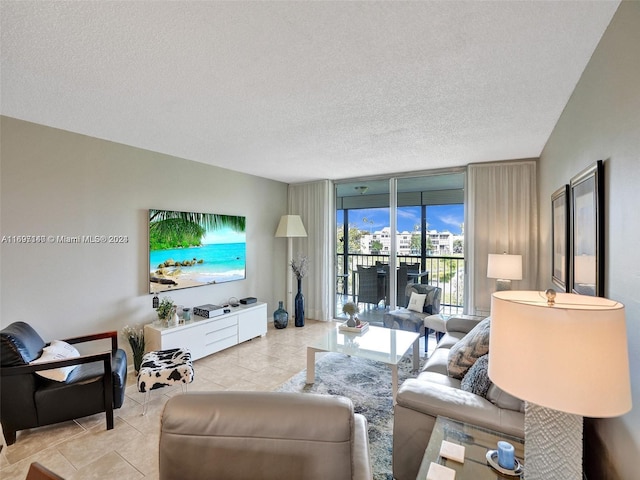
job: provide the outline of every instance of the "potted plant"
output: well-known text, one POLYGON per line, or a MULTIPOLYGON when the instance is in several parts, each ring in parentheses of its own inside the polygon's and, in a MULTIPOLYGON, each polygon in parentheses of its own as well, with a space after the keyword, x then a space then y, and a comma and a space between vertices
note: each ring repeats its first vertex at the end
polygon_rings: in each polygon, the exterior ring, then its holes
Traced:
POLYGON ((353 302, 348 302, 343 305, 342 311, 349 316, 347 323, 347 327, 354 327, 358 324, 355 316, 359 311, 359 307, 353 302))
POLYGON ((134 365, 134 369, 136 374, 140 371, 140 367, 142 362, 142 358, 144 354, 145 346, 144 332, 143 328, 139 328, 129 327, 128 325, 123 328, 123 334, 127 338, 132 350, 134 365))
POLYGON ((168 326, 169 321, 174 311, 175 307, 173 301, 170 297, 164 297, 160 302, 156 310, 160 321, 163 326, 168 326))

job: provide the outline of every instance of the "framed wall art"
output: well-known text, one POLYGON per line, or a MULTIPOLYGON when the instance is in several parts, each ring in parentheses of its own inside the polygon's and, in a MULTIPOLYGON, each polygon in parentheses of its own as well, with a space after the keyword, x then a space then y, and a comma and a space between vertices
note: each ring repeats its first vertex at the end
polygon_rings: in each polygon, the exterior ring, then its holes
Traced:
POLYGON ((570 268, 570 263, 571 257, 568 250, 569 242, 570 211, 569 206, 569 185, 564 185, 552 194, 551 198, 552 214, 552 280, 555 285, 565 292, 569 291, 569 287, 570 283, 568 279, 570 268))
POLYGON ((604 235, 604 168, 602 159, 598 161, 571 179, 570 183, 571 241, 571 273, 569 277, 570 287, 570 292, 594 296, 604 296, 604 256, 605 252, 604 235))

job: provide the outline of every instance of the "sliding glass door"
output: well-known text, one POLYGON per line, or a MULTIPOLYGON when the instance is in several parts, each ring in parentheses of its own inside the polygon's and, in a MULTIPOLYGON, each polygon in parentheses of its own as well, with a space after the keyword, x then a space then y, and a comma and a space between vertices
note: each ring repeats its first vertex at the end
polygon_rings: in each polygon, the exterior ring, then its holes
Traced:
POLYGON ((336 317, 343 317, 342 306, 345 302, 356 302, 363 316, 376 323, 381 323, 385 312, 398 306, 406 306, 405 288, 409 282, 428 283, 442 288, 442 302, 445 312, 454 313, 462 310, 464 271, 464 171, 416 176, 345 182, 336 184, 336 317))
MULTIPOLYGON (((398 179, 397 186, 398 193, 397 210, 399 237, 411 235, 409 248, 399 244, 398 251, 399 263, 413 264, 412 269, 419 271, 416 281, 436 286, 441 289, 441 303, 444 313, 462 313, 464 299, 464 172, 454 174, 432 175, 398 179), (411 225, 413 229, 409 232, 411 225)), ((410 275, 409 282, 413 280, 410 275)))

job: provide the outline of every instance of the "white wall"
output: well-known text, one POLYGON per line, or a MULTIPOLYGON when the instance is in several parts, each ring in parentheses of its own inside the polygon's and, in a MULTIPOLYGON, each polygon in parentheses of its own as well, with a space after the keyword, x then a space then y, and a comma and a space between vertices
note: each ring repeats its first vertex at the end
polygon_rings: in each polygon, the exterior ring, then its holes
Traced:
POLYGON ((253 296, 268 303, 269 314, 274 311, 285 290, 286 242, 273 236, 279 219, 286 209, 287 191, 286 184, 9 118, 1 117, 1 186, 0 235, 124 235, 129 237, 126 244, 1 244, 0 326, 21 320, 32 324, 45 340, 121 328, 126 325, 153 322, 152 295, 148 294, 148 208, 242 215, 247 217, 247 280, 177 290, 169 294, 175 302, 186 306, 225 302, 231 297, 253 296))
POLYGON ((540 289, 552 287, 551 276, 550 195, 558 188, 569 181, 571 177, 599 159, 605 160, 606 277, 605 296, 624 303, 626 307, 629 355, 634 406, 630 413, 619 418, 598 421, 598 430, 621 478, 637 478, 637 463, 640 456, 640 327, 640 250, 637 243, 640 238, 640 224, 637 211, 640 204, 640 82, 640 2, 622 2, 609 27, 602 39, 546 145, 540 159, 539 172, 541 252, 540 253, 540 289))

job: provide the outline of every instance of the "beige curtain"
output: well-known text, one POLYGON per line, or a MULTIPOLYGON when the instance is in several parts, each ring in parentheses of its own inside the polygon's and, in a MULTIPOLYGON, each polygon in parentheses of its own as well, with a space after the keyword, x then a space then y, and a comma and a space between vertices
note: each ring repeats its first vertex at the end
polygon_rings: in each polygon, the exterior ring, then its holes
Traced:
MULTIPOLYGON (((333 318, 332 306, 333 284, 333 270, 335 227, 333 182, 326 180, 304 184, 290 185, 288 192, 288 204, 289 214, 300 215, 307 232, 307 238, 293 238, 293 258, 299 253, 306 255, 310 262, 308 274, 303 280, 302 290, 305 297, 305 318, 327 321, 333 318)), ((294 295, 297 290, 294 284, 294 295)))
POLYGON ((495 279, 487 279, 487 260, 490 253, 522 254, 523 266, 523 280, 512 282, 512 289, 525 290, 535 289, 537 284, 538 228, 538 208, 536 178, 536 160, 478 164, 470 164, 467 170, 465 234, 465 268, 468 280, 465 284, 465 314, 489 315, 490 311, 491 295, 495 290, 495 279))

